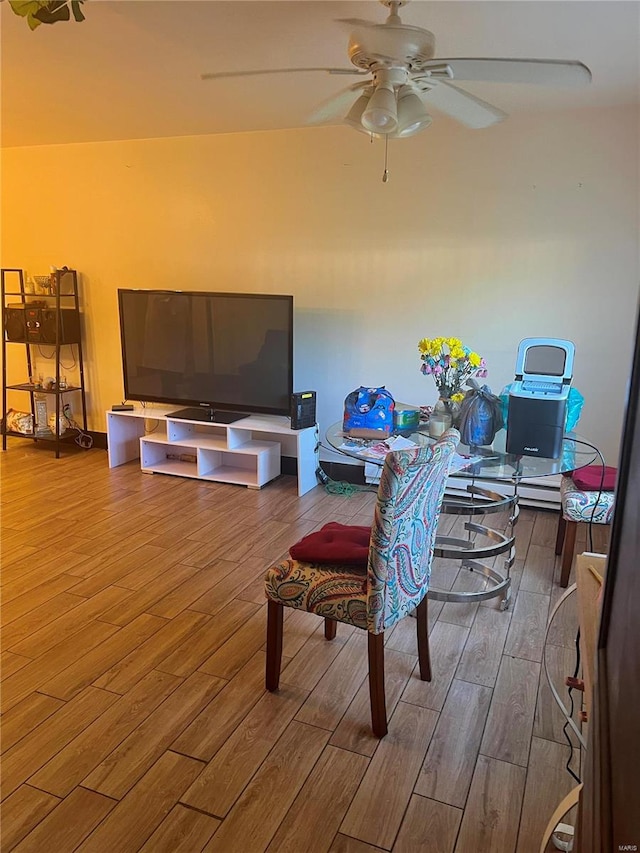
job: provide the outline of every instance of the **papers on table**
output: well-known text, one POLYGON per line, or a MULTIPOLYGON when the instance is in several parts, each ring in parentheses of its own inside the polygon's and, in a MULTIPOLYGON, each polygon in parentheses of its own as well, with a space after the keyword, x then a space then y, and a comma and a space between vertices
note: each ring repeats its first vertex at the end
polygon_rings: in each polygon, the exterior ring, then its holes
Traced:
POLYGON ((358 456, 364 459, 369 459, 383 461, 387 454, 392 450, 399 450, 417 446, 416 443, 402 436, 392 436, 387 439, 368 446, 364 446, 347 440, 337 449, 352 453, 356 451, 358 456))
MULTIPOLYGON (((338 449, 357 456, 365 461, 366 466, 369 470, 369 475, 373 476, 372 464, 379 469, 386 456, 390 451, 404 449, 419 446, 414 442, 402 436, 392 436, 374 444, 364 444, 357 441, 346 439, 338 449)), ((449 474, 454 474, 488 458, 481 455, 466 456, 456 453, 452 458, 449 470, 449 474)))
POLYGON ((463 456, 457 453, 452 458, 449 470, 449 474, 454 474, 483 460, 484 456, 463 456))

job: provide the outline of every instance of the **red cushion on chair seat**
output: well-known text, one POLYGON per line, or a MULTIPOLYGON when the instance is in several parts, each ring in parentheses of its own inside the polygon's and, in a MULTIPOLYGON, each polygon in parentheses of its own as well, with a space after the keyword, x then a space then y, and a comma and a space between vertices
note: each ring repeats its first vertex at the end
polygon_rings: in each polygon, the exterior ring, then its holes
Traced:
POLYGON ((601 465, 591 465, 578 469, 570 474, 571 478, 579 490, 586 491, 614 491, 616 483, 617 469, 613 467, 605 466, 604 471, 604 479, 601 465))
POLYGON ((366 526, 346 525, 331 521, 319 530, 304 537, 290 548, 289 554, 293 559, 306 562, 363 566, 367 566, 371 528, 366 526))

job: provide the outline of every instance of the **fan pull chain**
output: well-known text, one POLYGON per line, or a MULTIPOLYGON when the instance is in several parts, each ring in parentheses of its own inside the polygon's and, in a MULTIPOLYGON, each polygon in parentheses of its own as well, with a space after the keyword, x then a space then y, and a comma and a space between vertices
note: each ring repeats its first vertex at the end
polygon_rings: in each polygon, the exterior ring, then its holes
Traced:
POLYGON ((389 176, 389 172, 387 167, 388 165, 388 135, 385 135, 385 141, 384 164, 384 170, 382 178, 382 182, 388 182, 389 176))

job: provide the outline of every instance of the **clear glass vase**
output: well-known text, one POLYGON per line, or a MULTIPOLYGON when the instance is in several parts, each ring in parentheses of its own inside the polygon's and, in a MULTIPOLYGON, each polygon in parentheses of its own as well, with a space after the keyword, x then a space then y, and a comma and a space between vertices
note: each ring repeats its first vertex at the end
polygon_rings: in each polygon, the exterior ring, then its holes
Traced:
POLYGON ((460 404, 448 397, 441 396, 436 403, 433 411, 436 416, 441 419, 440 422, 447 422, 446 429, 452 426, 457 428, 459 424, 460 412, 460 404))
POLYGON ((453 420, 452 414, 448 405, 451 401, 441 397, 436 403, 429 419, 429 435, 436 439, 452 426, 453 420))

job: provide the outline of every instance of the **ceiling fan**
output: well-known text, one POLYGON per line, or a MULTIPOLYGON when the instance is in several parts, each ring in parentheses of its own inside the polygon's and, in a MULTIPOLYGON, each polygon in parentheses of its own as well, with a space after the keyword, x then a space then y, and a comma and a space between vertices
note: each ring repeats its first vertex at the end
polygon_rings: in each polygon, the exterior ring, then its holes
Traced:
POLYGON ((356 75, 364 79, 337 93, 317 109, 307 121, 311 124, 325 123, 340 118, 357 130, 387 139, 409 137, 429 126, 432 121, 425 104, 431 104, 438 110, 469 128, 486 128, 506 118, 506 113, 455 85, 454 81, 480 81, 535 84, 553 86, 584 86, 592 80, 589 67, 578 61, 570 60, 485 58, 435 58, 435 38, 432 32, 420 27, 403 24, 397 12, 409 0, 379 0, 390 11, 386 21, 380 24, 358 19, 342 20, 356 27, 349 38, 348 55, 354 68, 289 68, 201 74, 203 80, 254 75, 321 71, 337 75, 356 75))

